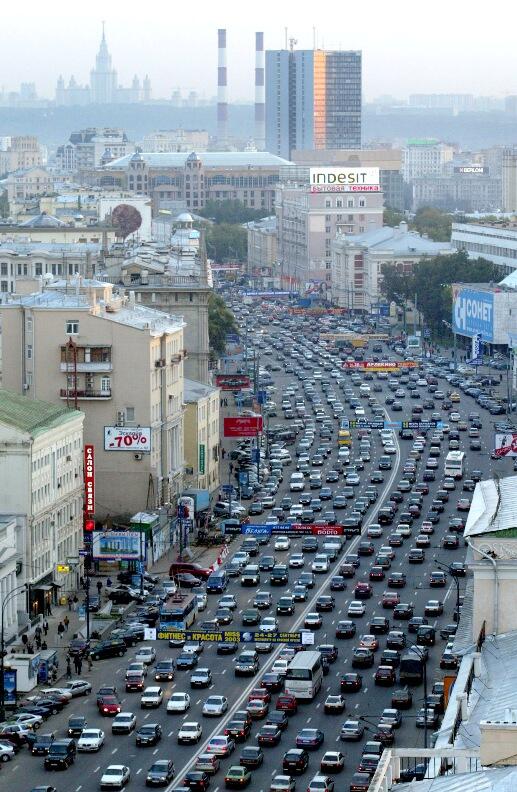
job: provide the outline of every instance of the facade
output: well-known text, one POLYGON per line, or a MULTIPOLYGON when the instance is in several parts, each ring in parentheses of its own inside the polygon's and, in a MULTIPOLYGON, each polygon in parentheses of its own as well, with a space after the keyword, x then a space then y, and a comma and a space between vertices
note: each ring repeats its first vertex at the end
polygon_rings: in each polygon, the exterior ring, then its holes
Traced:
POLYGON ((31 168, 40 167, 44 164, 43 159, 42 151, 36 136, 12 136, 4 150, 0 148, 0 175, 7 174, 17 171, 31 168))
POLYGON ((452 175, 431 175, 415 178, 412 182, 412 210, 416 211, 423 206, 433 206, 447 211, 482 212, 497 212, 501 210, 502 202, 502 183, 500 178, 488 176, 488 170, 479 165, 480 172, 469 173, 467 169, 476 170, 476 166, 467 166, 463 168, 458 167, 452 175))
POLYGON ((517 336, 517 282, 515 271, 498 284, 482 283, 460 283, 452 284, 452 318, 453 330, 456 335, 471 338, 480 334, 484 343, 503 347, 506 352, 512 336, 514 343, 517 336))
POLYGON ((440 255, 448 255, 454 252, 454 248, 449 243, 435 242, 421 236, 416 232, 408 230, 407 223, 403 222, 396 228, 384 227, 369 231, 361 235, 351 236, 339 233, 332 245, 332 271, 331 291, 333 304, 350 310, 371 313, 382 301, 382 265, 394 266, 398 272, 410 274, 415 264, 424 258, 440 255))
POLYGON ((504 149, 502 157, 502 189, 503 193, 502 206, 503 211, 508 212, 513 212, 517 211, 517 150, 513 149, 504 149))
POLYGON ((326 289, 331 287, 332 243, 338 233, 363 234, 368 230, 383 227, 383 192, 360 192, 346 193, 312 192, 309 182, 309 168, 286 168, 276 194, 275 205, 278 227, 278 256, 280 264, 282 287, 302 291, 314 286, 326 289))
MULTIPOLYGON (((0 567, 0 602, 5 603, 4 614, 4 639, 7 644, 17 635, 19 623, 22 621, 21 616, 26 609, 26 600, 24 596, 18 597, 13 591, 18 586, 16 574, 18 551, 17 539, 20 531, 19 518, 13 515, 7 515, 2 513, 3 506, 0 500, 0 547, 2 551, 2 563, 0 567)), ((20 536, 20 545, 23 540, 20 536)))
POLYGON ((451 243, 456 249, 465 251, 471 259, 485 258, 500 266, 502 275, 509 274, 517 268, 517 224, 508 222, 498 224, 458 223, 452 223, 451 243))
POLYGON ((88 226, 79 224, 69 225, 53 216, 42 212, 17 225, 0 225, 0 243, 42 243, 54 245, 100 244, 103 250, 116 241, 116 230, 110 225, 93 224, 88 226))
POLYGON ((110 161, 124 156, 134 150, 134 144, 130 143, 124 130, 119 128, 99 127, 93 127, 70 133, 70 137, 67 143, 57 148, 56 155, 56 164, 61 171, 72 172, 88 170, 100 167, 106 161, 110 161))
MULTIPOLYGON (((4 524, 5 530, 15 534, 15 545, 19 572, 15 577, 16 586, 29 583, 28 610, 25 597, 20 594, 14 601, 18 600, 17 609, 27 617, 27 609, 33 616, 43 612, 45 603, 55 602, 56 585, 65 589, 75 588, 78 583, 76 575, 65 575, 56 571, 56 565, 69 563, 78 569, 79 563, 79 548, 82 544, 83 474, 83 414, 77 410, 68 408, 64 403, 50 403, 5 390, 0 390, 0 478, 2 482, 0 497, 0 514, 14 516, 17 522, 14 530, 4 524)), ((15 629, 10 606, 11 628, 15 629)), ((0 529, 5 521, 1 518, 0 529)))
POLYGON ((268 288, 274 288, 279 285, 278 247, 277 224, 277 219, 275 215, 257 221, 253 221, 246 224, 247 234, 247 276, 254 284, 268 288))
POLYGON ((265 210, 266 214, 272 210, 274 202, 274 191, 279 179, 280 168, 290 163, 267 152, 208 152, 198 155, 194 152, 152 153, 139 151, 108 163, 103 167, 84 176, 88 181, 104 188, 125 189, 152 197, 154 213, 162 209, 181 212, 184 208, 195 212, 204 207, 207 201, 239 200, 247 207, 265 210))
POLYGON ((362 56, 361 51, 299 50, 286 50, 266 51, 265 96, 266 130, 266 150, 290 160, 293 149, 320 149, 361 148, 362 56))
POLYGON ((44 399, 60 406, 78 406, 85 414, 84 430, 85 442, 94 444, 96 452, 96 517, 103 518, 108 514, 125 514, 173 503, 182 486, 183 470, 183 395, 184 323, 182 319, 136 304, 133 299, 119 295, 110 284, 92 280, 80 280, 48 283, 43 291, 10 300, 0 306, 2 329, 2 374, 4 387, 25 395, 28 400, 44 399), (117 430, 138 429, 146 440, 142 448, 123 445, 124 451, 118 451, 117 430))
POLYGON ((447 109, 456 112, 468 112, 477 109, 475 105, 475 97, 471 94, 411 94, 409 97, 409 106, 414 107, 430 109, 447 109))
POLYGON ((184 395, 186 406, 184 427, 186 488, 206 489, 210 492, 218 491, 219 485, 220 430, 219 425, 220 393, 219 389, 196 381, 185 378, 184 395))
POLYGON ((99 267, 99 263, 101 256, 101 245, 97 243, 79 243, 75 244, 0 242, 0 296, 9 293, 26 293, 34 290, 37 286, 35 280, 47 274, 65 279, 80 273, 90 278, 99 267))
POLYGON ((189 152, 193 151, 202 152, 207 151, 209 144, 209 133, 205 130, 193 130, 180 128, 172 130, 162 130, 153 132, 145 136, 140 145, 142 151, 153 153, 159 152, 166 153, 182 151, 189 152))
POLYGON ((41 167, 32 167, 11 172, 6 179, 5 184, 9 203, 23 202, 30 199, 52 192, 54 188, 54 178, 49 171, 41 167))
POLYGON ((411 182, 413 179, 425 176, 437 176, 441 175, 444 164, 452 160, 454 153, 453 147, 440 142, 435 139, 409 139, 406 144, 402 149, 402 154, 403 158, 402 169, 403 176, 406 182, 411 182))
POLYGON ((325 150, 293 150, 292 155, 292 161, 296 164, 302 166, 330 166, 375 167, 379 168, 380 183, 384 196, 385 207, 401 210, 405 209, 405 187, 402 175, 401 149, 327 149, 325 150))

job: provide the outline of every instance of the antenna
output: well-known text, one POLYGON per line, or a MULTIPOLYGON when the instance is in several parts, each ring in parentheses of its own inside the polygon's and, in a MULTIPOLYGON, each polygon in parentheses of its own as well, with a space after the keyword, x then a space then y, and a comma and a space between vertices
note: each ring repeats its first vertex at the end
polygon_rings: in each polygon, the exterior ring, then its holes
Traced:
POLYGON ((317 48, 316 28, 314 25, 312 29, 313 31, 313 50, 316 50, 317 48))
POLYGON ((289 38, 289 46, 291 53, 292 51, 293 53, 294 47, 298 42, 298 40, 293 37, 289 38))
POLYGON ((285 48, 287 51, 288 47, 288 30, 287 25, 284 29, 285 35, 285 48))

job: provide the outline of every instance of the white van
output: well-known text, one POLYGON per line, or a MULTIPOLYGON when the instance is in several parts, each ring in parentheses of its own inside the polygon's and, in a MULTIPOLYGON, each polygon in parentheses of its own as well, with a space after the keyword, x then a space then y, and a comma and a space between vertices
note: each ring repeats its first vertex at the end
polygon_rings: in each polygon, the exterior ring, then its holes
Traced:
POLYGON ((296 471, 291 474, 290 483, 290 492, 300 492, 304 490, 305 486, 305 481, 303 472, 296 471))

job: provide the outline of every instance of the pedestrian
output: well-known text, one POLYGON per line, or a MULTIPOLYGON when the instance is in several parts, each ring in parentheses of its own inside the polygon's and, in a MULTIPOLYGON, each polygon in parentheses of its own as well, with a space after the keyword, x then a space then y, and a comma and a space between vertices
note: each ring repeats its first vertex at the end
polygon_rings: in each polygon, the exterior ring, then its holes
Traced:
POLYGON ((88 669, 91 673, 93 666, 93 662, 91 657, 90 654, 88 654, 87 659, 88 667, 88 669))
POLYGON ((41 649, 42 651, 46 651, 48 648, 48 646, 45 640, 41 643, 41 649))
POLYGON ((223 460, 224 460, 226 455, 226 451, 223 446, 221 449, 221 455, 223 460))
POLYGON ((111 578, 108 577, 106 583, 106 585, 108 588, 112 586, 112 582, 111 578))
POLYGON ((502 379, 503 379, 501 372, 499 375, 499 381, 500 385, 502 383, 502 379))
POLYGON ((21 637, 22 642, 23 646, 23 653, 25 653, 27 649, 28 640, 28 636, 24 633, 21 637))
POLYGON ((67 598, 68 608, 69 611, 73 610, 72 609, 72 604, 73 600, 71 594, 69 594, 67 598))
POLYGON ((75 594, 73 598, 72 605, 72 610, 74 613, 77 609, 77 606, 79 601, 77 595, 75 594))
POLYGON ((39 635, 35 635, 35 642, 37 650, 40 651, 41 647, 41 639, 39 635))
POLYGON ((69 624, 69 618, 66 614, 63 620, 64 626, 66 631, 68 632, 69 624))
POLYGON ((82 660, 81 656, 78 655, 77 658, 77 663, 76 670, 78 675, 81 675, 82 671, 82 660))
POLYGON ((80 588, 83 589, 85 588, 85 580, 83 576, 80 576, 80 588))
POLYGON ((75 655, 74 658, 74 667, 77 675, 78 674, 80 673, 79 668, 80 659, 78 655, 75 655))
POLYGON ((72 675, 70 659, 70 658, 68 655, 66 662, 66 673, 67 679, 71 679, 72 675))
POLYGON ((57 634, 59 639, 62 640, 63 636, 64 631, 65 633, 65 628, 62 622, 59 622, 57 629, 57 634))
POLYGON ((51 616, 52 614, 51 606, 50 601, 46 603, 46 614, 47 616, 51 616))
POLYGON ((28 654, 32 654, 34 653, 34 649, 33 644, 31 641, 28 641, 27 646, 27 652, 28 654))
POLYGON ((99 596, 101 595, 102 587, 102 581, 98 580, 96 585, 98 592, 99 596))
POLYGON ((44 635, 47 636, 49 627, 48 622, 49 621, 44 620, 42 624, 44 635))

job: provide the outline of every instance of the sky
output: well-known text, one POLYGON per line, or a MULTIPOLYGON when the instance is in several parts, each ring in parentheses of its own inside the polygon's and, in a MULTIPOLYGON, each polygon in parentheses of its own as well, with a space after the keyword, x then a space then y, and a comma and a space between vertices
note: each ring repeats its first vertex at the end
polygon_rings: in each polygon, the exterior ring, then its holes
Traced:
POLYGON ((107 42, 121 84, 128 85, 134 74, 151 76, 154 98, 169 98, 174 89, 195 90, 208 99, 216 94, 217 28, 227 28, 229 101, 253 100, 254 32, 264 30, 266 50, 284 47, 286 26, 300 49, 313 47, 315 25, 318 47, 363 50, 363 88, 366 101, 385 93, 405 99, 411 93, 466 93, 501 96, 517 92, 515 36, 517 5, 513 0, 499 0, 491 14, 490 7, 478 0, 435 0, 424 4, 402 0, 360 2, 291 0, 260 0, 254 3, 231 0, 199 0, 194 4, 157 0, 147 6, 122 0, 93 0, 75 5, 68 0, 52 0, 48 3, 25 0, 22 15, 14 3, 5 3, 2 9, 2 44, 0 50, 0 87, 16 91, 21 81, 35 81, 39 96, 53 97, 57 77, 61 72, 67 82, 71 73, 79 83, 87 83, 100 40, 102 19, 106 23, 107 42))

